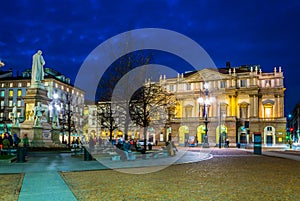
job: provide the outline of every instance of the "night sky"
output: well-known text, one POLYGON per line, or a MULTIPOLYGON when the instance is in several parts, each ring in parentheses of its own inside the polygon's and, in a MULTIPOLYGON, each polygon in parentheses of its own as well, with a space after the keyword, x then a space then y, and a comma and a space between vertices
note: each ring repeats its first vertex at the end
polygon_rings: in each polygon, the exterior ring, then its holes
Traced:
MULTIPOLYGON (((232 66, 248 64, 260 64, 263 72, 273 72, 274 66, 282 66, 285 77, 286 95, 286 113, 289 113, 300 100, 299 74, 300 70, 300 1, 294 0, 279 1, 273 0, 258 1, 254 0, 249 1, 211 0, 186 0, 182 1, 176 0, 165 1, 161 0, 122 0, 118 1, 112 0, 101 1, 93 0, 10 0, 0 2, 0 59, 6 64, 2 69, 7 71, 10 67, 15 71, 21 71, 27 68, 31 68, 32 56, 38 49, 42 50, 46 65, 70 77, 74 80, 78 70, 89 53, 100 44, 111 37, 126 31, 143 28, 160 28, 172 30, 188 36, 204 48, 218 67, 225 67, 226 61, 230 61, 232 66)), ((175 65, 171 59, 165 59, 165 65, 175 65)))

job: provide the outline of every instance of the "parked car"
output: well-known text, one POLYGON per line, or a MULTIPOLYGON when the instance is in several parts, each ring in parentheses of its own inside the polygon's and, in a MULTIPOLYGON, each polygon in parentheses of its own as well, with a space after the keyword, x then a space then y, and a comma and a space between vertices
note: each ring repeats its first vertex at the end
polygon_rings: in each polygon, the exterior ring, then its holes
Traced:
MULTIPOLYGON (((142 147, 144 144, 144 140, 138 140, 138 145, 139 143, 142 147)), ((153 142, 151 142, 147 141, 146 144, 146 145, 150 144, 153 145, 153 142)))

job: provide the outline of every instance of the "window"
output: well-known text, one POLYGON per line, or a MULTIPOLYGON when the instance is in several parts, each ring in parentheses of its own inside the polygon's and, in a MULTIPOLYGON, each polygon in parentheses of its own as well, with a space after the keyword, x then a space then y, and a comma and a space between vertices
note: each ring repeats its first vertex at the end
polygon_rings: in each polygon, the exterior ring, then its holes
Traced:
POLYGON ((22 83, 18 83, 18 87, 22 87, 22 83))
POLYGON ((45 86, 49 86, 49 83, 47 82, 45 82, 45 86))
POLYGON ((246 80, 240 80, 240 87, 246 87, 246 80))
POLYGON ((191 90, 191 83, 187 83, 186 86, 186 90, 189 91, 191 90))
POLYGON ((185 116, 188 117, 192 117, 192 114, 193 106, 189 105, 185 107, 185 116))
POLYGON ((5 90, 1 90, 1 92, 0 96, 3 97, 5 96, 5 90))
POLYGON ((17 107, 21 107, 21 100, 18 100, 17 103, 17 107))
POLYGON ((13 101, 11 100, 9 100, 9 107, 12 107, 13 105, 13 101))
POLYGON ((0 101, 0 106, 2 110, 4 107, 4 101, 0 101))
POLYGON ((174 85, 170 85, 169 87, 170 91, 174 91, 174 85))
POLYGON ((267 131, 272 131, 272 127, 268 126, 267 129, 267 131))
POLYGON ((11 83, 10 82, 9 87, 13 87, 13 83, 11 83))
POLYGON ((226 81, 221 81, 220 84, 220 88, 226 88, 226 81))
POLYGON ((31 86, 30 85, 30 82, 27 82, 27 87, 31 86))
POLYGON ((14 95, 13 91, 14 90, 9 90, 9 97, 13 97, 13 93, 14 95))
POLYGON ((272 117, 272 108, 270 107, 266 107, 265 110, 265 118, 269 118, 272 117))
POLYGON ((4 88, 5 87, 5 83, 1 83, 1 87, 4 88))
POLYGON ((18 97, 21 97, 22 95, 22 90, 20 89, 18 89, 17 94, 18 97))
POLYGON ((248 118, 248 103, 244 102, 239 105, 240 107, 240 118, 248 118))

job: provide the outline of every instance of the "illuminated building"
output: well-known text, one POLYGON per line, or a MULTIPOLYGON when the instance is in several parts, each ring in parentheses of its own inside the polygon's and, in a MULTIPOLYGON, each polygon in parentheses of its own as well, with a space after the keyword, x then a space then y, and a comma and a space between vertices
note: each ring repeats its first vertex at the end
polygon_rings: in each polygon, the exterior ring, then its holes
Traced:
MULTIPOLYGON (((10 131, 11 123, 10 114, 12 110, 13 104, 16 103, 18 110, 18 115, 21 124, 24 121, 27 114, 25 114, 25 108, 23 97, 25 97, 27 88, 30 87, 31 81, 31 69, 27 69, 19 75, 14 76, 12 70, 6 71, 0 71, 0 133, 3 133, 5 131, 10 131)), ((73 86, 70 82, 70 78, 65 77, 64 75, 50 68, 45 68, 45 78, 43 82, 48 94, 47 95, 49 99, 53 99, 53 95, 57 94, 62 104, 65 100, 68 93, 72 96, 72 102, 70 110, 72 110, 72 121, 77 122, 76 124, 78 127, 76 129, 78 133, 82 133, 83 114, 84 100, 84 91, 81 90, 73 86)), ((60 116, 61 121, 62 120, 63 116, 60 116)))
POLYGON ((286 125, 286 119, 284 116, 284 77, 281 67, 275 68, 273 72, 263 72, 259 65, 232 67, 227 63, 227 68, 212 69, 208 68, 197 71, 180 74, 174 78, 167 78, 163 75, 160 79, 160 84, 176 96, 178 102, 176 106, 175 117, 171 119, 170 125, 164 130, 166 140, 170 134, 173 140, 183 146, 186 141, 193 141, 194 145, 199 145, 203 144, 205 135, 205 106, 198 101, 199 98, 205 98, 205 90, 204 86, 208 85, 208 97, 209 101, 206 105, 207 109, 207 127, 208 141, 210 146, 217 146, 219 142, 224 143, 225 139, 229 139, 231 145, 235 145, 242 146, 253 142, 253 132, 260 132, 262 136, 262 143, 266 146, 273 146, 285 143, 286 125))

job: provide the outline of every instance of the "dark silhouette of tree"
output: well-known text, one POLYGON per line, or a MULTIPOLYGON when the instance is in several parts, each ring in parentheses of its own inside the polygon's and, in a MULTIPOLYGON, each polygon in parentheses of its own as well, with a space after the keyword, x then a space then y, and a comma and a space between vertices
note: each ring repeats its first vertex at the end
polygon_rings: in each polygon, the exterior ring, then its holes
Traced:
POLYGON ((157 126, 163 128, 169 118, 168 116, 170 113, 170 109, 174 107, 176 102, 175 97, 173 94, 167 92, 163 87, 156 83, 148 82, 142 87, 134 93, 130 102, 130 110, 131 119, 138 125, 143 128, 144 144, 144 148, 146 151, 146 142, 147 130, 150 125, 157 126))

